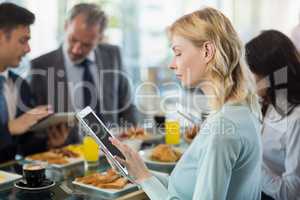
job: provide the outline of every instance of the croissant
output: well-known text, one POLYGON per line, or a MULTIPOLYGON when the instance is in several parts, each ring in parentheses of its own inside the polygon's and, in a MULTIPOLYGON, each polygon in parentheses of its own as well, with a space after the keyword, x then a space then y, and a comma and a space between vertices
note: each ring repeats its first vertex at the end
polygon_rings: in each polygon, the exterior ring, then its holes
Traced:
POLYGON ((161 144, 156 147, 155 147, 151 153, 150 158, 151 159, 155 161, 168 162, 175 162, 179 160, 182 154, 182 153, 177 150, 172 148, 171 146, 165 144, 161 144))

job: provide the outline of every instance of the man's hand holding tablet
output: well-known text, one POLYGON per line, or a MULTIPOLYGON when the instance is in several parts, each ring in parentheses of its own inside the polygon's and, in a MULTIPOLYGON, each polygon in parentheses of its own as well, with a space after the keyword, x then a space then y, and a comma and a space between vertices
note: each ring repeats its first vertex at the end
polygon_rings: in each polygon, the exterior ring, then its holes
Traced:
POLYGON ((75 123, 75 113, 73 112, 67 112, 55 113, 51 112, 51 114, 41 119, 34 124, 30 127, 30 131, 36 132, 37 131, 45 131, 51 127, 54 127, 59 126, 62 124, 66 124, 69 126, 73 126, 75 123))
POLYGON ((45 106, 39 106, 32 109, 26 112, 19 117, 16 118, 9 121, 8 126, 9 132, 10 130, 11 135, 21 135, 25 133, 30 130, 30 128, 34 125, 40 120, 52 114, 53 113, 52 108, 52 107, 48 105, 43 105, 45 106))

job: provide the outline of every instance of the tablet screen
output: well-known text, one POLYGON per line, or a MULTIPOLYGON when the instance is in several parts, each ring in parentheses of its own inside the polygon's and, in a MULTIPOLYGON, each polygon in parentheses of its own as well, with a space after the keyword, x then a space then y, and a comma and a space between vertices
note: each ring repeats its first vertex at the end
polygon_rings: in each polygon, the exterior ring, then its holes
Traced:
POLYGON ((83 119, 85 122, 91 129, 95 134, 101 141, 114 157, 115 155, 123 159, 125 159, 124 155, 109 141, 109 137, 111 137, 110 133, 107 130, 96 117, 93 113, 90 113, 83 118, 83 119))

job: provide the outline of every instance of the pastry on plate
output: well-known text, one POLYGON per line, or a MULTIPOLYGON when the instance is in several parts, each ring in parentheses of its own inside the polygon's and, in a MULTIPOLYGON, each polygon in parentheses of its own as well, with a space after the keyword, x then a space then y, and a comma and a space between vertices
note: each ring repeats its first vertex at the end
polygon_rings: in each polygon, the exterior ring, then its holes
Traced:
POLYGON ((103 173, 93 173, 93 174, 78 178, 77 177, 75 181, 78 182, 85 184, 94 186, 99 188, 112 189, 121 189, 125 187, 128 182, 128 180, 122 177, 113 170, 111 169, 110 169, 103 173))
POLYGON ((184 134, 184 138, 187 143, 191 143, 194 138, 195 138, 197 134, 200 130, 200 126, 196 125, 195 125, 192 127, 187 129, 184 134))
POLYGON ((119 137, 121 139, 138 139, 145 140, 150 138, 150 134, 147 132, 142 128, 134 127, 129 128, 127 131, 126 131, 120 134, 119 137))
POLYGON ((0 175, 0 183, 4 182, 6 180, 5 176, 0 175))
POLYGON ((27 156, 27 159, 34 160, 42 161, 46 162, 50 164, 66 164, 70 162, 63 156, 54 152, 48 151, 50 152, 45 152, 36 154, 29 156, 27 156))
POLYGON ((150 155, 150 159, 154 161, 167 162, 175 162, 179 160, 182 154, 179 150, 176 149, 171 147, 170 145, 165 144, 161 144, 159 145, 153 149, 150 155))
POLYGON ((73 158, 77 158, 81 156, 77 153, 70 150, 66 148, 61 148, 59 149, 54 149, 50 150, 50 151, 60 155, 64 157, 73 158))

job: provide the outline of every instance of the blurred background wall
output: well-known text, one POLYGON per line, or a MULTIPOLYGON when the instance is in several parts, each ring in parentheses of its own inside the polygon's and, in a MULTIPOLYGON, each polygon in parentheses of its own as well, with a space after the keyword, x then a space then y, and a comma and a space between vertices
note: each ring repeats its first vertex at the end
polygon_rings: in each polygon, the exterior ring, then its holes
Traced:
MULTIPOLYGON (((60 45, 64 35, 63 27, 66 14, 69 9, 74 5, 81 2, 92 2, 100 4, 109 17, 109 26, 105 33, 105 42, 115 44, 121 46, 123 57, 123 62, 126 69, 133 84, 133 91, 148 93, 160 92, 159 96, 177 92, 178 88, 173 85, 163 86, 163 84, 176 81, 173 75, 167 67, 172 54, 165 32, 167 26, 171 24, 175 19, 185 14, 205 6, 211 6, 219 9, 225 13, 230 19, 239 33, 243 42, 246 42, 263 30, 268 29, 276 29, 281 31, 290 36, 291 31, 299 22, 300 0, 8 0, 6 1, 16 3, 29 9, 36 14, 36 22, 32 27, 31 52, 23 61, 18 71, 25 75, 29 68, 29 60, 56 48, 60 45), (147 84, 142 83, 155 83, 155 85, 147 84)), ((151 100, 143 102, 147 106, 157 107, 157 102, 151 100)))

